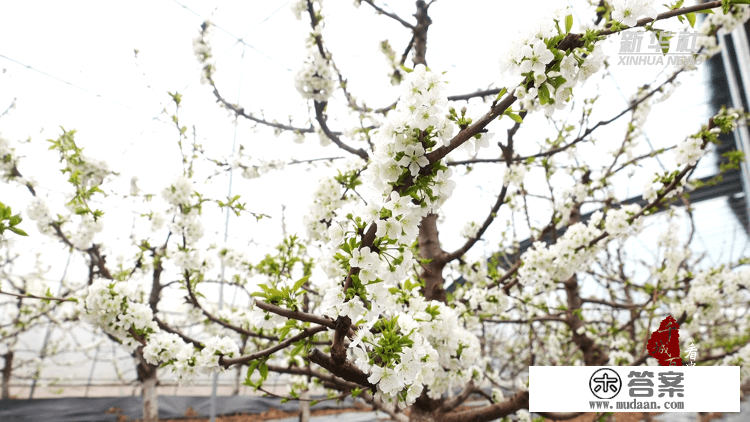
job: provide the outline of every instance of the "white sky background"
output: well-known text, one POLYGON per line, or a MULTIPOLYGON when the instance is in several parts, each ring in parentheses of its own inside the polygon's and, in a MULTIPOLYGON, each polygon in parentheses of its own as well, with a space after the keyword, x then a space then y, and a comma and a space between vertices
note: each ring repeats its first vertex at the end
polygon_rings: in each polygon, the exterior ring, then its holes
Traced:
MULTIPOLYGON (((179 91, 184 97, 179 120, 190 128, 195 125, 199 141, 214 158, 230 155, 235 132, 232 118, 216 104, 208 86, 200 84, 200 68, 191 46, 205 18, 216 24, 212 41, 218 87, 226 99, 256 113, 262 109, 268 119, 283 122, 292 114, 296 125, 306 127, 306 106, 293 86, 294 73, 304 58, 304 41, 310 29, 308 20, 296 21, 285 1, 190 1, 154 0, 123 3, 96 1, 0 1, 0 105, 0 113, 16 98, 16 108, 0 120, 0 134, 14 140, 30 138, 32 142, 23 148, 22 172, 39 180, 40 193, 61 202, 61 191, 68 191, 54 153, 46 151, 45 139, 59 137, 61 127, 78 130, 76 140, 89 156, 105 159, 121 177, 110 186, 126 194, 131 176, 137 173, 142 190, 157 195, 181 170, 176 130, 168 119, 174 110, 166 91, 179 91), (22 66, 29 65, 47 75, 22 66), (246 44, 236 42, 242 36, 246 44)), ((448 95, 503 85, 497 65, 505 40, 515 36, 523 22, 534 22, 533 12, 569 4, 560 0, 516 2, 439 0, 429 9, 433 23, 428 32, 427 62, 433 70, 447 71, 448 95)), ((376 15, 367 4, 355 10, 350 1, 329 1, 324 2, 326 46, 349 83, 350 92, 374 108, 394 102, 399 91, 388 83, 386 61, 378 51, 378 43, 387 38, 398 55, 402 53, 411 35, 392 19, 376 15)), ((287 205, 285 222, 289 233, 304 233, 301 221, 319 177, 332 171, 315 171, 303 166, 291 166, 283 172, 272 172, 258 180, 244 181, 235 175, 233 193, 242 195, 248 209, 273 216, 256 224, 251 218, 230 221, 230 242, 257 256, 281 239, 281 204, 287 205)), ((457 233, 470 220, 483 221, 500 187, 502 170, 477 166, 471 175, 461 179, 452 199, 443 207, 447 219, 440 234, 445 249, 454 250, 464 242, 457 233)), ((672 145, 700 127, 706 116, 706 99, 699 76, 693 76, 692 88, 680 90, 668 107, 656 108, 646 131, 655 148, 672 145), (686 125, 664 125, 677 114, 686 125)), ((333 145, 321 150, 316 135, 309 135, 303 147, 293 143, 289 133, 276 138, 268 129, 254 130, 248 122, 240 119, 235 136, 250 155, 267 159, 305 159, 348 155, 333 145)), ((596 106, 593 122, 611 117, 624 108, 628 97, 660 69, 611 66, 612 78, 601 72, 584 92, 607 92, 596 106)), ((142 212, 149 207, 124 207, 106 210, 109 221, 126 221, 109 225, 99 240, 114 246, 118 239, 127 241, 135 211, 142 212)), ((548 125, 541 116, 532 116, 517 136, 520 151, 535 152, 537 136, 553 136, 552 131, 537 135, 537 128, 548 125)), ((498 221, 471 253, 475 259, 495 250, 505 222, 498 221)), ((67 256, 53 241, 42 240, 59 259, 47 259, 49 280, 59 280, 67 256)), ((28 192, 1 186, 0 195, 16 212, 24 210, 28 192)), ((215 211, 206 229, 207 240, 221 244, 225 217, 215 211)), ((490 126, 497 135, 481 156, 492 159, 500 154, 495 142, 505 139, 508 120, 490 126)), ((410 21, 415 2, 391 0, 388 5, 399 15, 410 21)), ((645 178, 622 182, 621 199, 639 193, 645 178)), ((19 241, 19 245, 38 246, 40 238, 30 219, 22 223, 32 238, 19 241)), ((226 197, 227 177, 214 178, 213 198, 226 197)), ((583 1, 573 1, 577 17, 588 21, 593 14, 583 1)), ((80 258, 67 279, 85 279, 86 269, 80 258)), ((477 100, 470 108, 476 118, 487 109, 477 100)), ((618 142, 626 121, 612 130, 618 142)), ((464 152, 452 154, 457 159, 467 158, 464 152)), ((341 122, 332 122, 333 130, 341 129, 341 122)), ((328 113, 333 116, 336 104, 330 104, 328 113)), ((640 152, 650 151, 642 141, 640 152)), ((598 134, 606 144, 606 132, 598 134)))

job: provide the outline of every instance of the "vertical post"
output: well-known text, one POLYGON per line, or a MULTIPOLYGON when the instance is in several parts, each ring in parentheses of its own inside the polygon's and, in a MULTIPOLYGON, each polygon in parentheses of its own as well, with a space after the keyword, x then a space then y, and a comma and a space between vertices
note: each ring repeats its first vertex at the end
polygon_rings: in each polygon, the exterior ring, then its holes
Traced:
POLYGON ((12 372, 12 368, 14 353, 12 350, 8 350, 4 356, 5 363, 2 372, 2 387, 0 395, 0 398, 5 399, 10 399, 9 389, 10 379, 12 372))
MULTIPOLYGON (((216 406, 218 383, 219 373, 217 372, 213 377, 209 411, 210 422, 215 422, 216 414, 216 406)), ((218 307, 220 311, 223 306, 223 301, 225 266, 222 262, 220 272, 219 296, 218 307)), ((243 44, 243 49, 241 57, 240 76, 238 86, 238 104, 241 96, 241 88, 245 49, 245 44, 243 44)), ((230 209, 226 209, 225 222, 224 243, 226 244, 228 237, 228 232, 230 213, 230 209)), ((232 155, 236 150, 236 140, 238 119, 235 115, 233 143, 232 146, 232 155)), ((230 168, 229 176, 228 197, 230 199, 232 194, 233 174, 233 169, 230 168)))
POLYGON ((89 390, 92 380, 99 353, 101 345, 101 344, 97 346, 97 347, 92 364, 92 365, 86 386, 84 397, 88 397, 89 390))
MULTIPOLYGON (((51 336, 52 327, 52 323, 48 322, 45 335, 40 353, 40 360, 32 380, 32 384, 30 390, 29 399, 33 398, 37 381, 41 374, 42 364, 46 356, 47 346, 51 336)), ((58 288, 56 296, 60 296, 69 265, 73 254, 72 249, 68 257, 58 288)))
MULTIPOLYGON (((735 54, 737 58, 742 86, 746 93, 750 86, 750 45, 744 25, 738 25, 732 33, 732 37, 734 44, 735 54)), ((739 128, 741 135, 737 143, 739 150, 743 152, 745 158, 741 165, 741 170, 747 215, 750 221, 750 167, 748 169, 748 158, 750 154, 750 136, 747 125, 741 125, 739 128)), ((747 226, 750 222, 746 221, 747 226)), ((721 50, 723 55, 724 49, 721 50)))

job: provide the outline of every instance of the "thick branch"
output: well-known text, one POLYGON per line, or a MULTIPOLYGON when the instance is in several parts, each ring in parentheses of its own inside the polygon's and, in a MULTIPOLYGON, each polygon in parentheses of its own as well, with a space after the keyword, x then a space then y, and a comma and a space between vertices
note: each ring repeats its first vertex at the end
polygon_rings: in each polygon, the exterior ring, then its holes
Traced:
POLYGON ((529 403, 529 395, 528 391, 520 391, 507 401, 476 409, 448 414, 443 418, 443 422, 480 422, 489 421, 501 418, 522 409, 528 409, 529 403))
POLYGON ((451 399, 445 401, 442 406, 442 410, 447 412, 452 410, 459 406, 468 399, 470 395, 478 390, 478 389, 471 380, 468 385, 464 389, 464 390, 455 397, 451 399))
POLYGON ((268 365, 269 371, 280 373, 298 375, 303 375, 317 378, 326 383, 334 385, 338 391, 349 391, 360 387, 360 385, 352 382, 347 381, 330 374, 323 373, 313 370, 308 367, 290 367, 284 366, 268 365))
POLYGON ((186 335, 180 331, 169 326, 159 319, 158 317, 154 316, 154 319, 157 323, 160 329, 169 333, 175 334, 182 338, 185 341, 200 349, 204 347, 203 343, 186 335))
POLYGON ((320 326, 306 329, 300 333, 281 342, 273 346, 251 354, 235 358, 226 358, 222 356, 219 361, 219 365, 226 367, 224 368, 237 364, 242 364, 263 357, 268 356, 276 352, 285 348, 298 341, 312 336, 320 332, 327 330, 327 327, 323 326, 320 326))
POLYGON ((428 7, 423 0, 419 0, 416 2, 417 10, 416 14, 414 15, 417 20, 417 25, 413 27, 414 41, 414 65, 421 64, 426 65, 426 55, 427 33, 428 27, 432 22, 427 13, 428 7))
POLYGON ((462 130, 450 141, 449 145, 441 147, 425 155, 430 164, 437 162, 475 135, 479 133, 490 123, 507 109, 516 101, 516 97, 511 94, 509 94, 499 102, 494 104, 490 110, 483 116, 478 119, 467 128, 462 130))
POLYGON ((255 304, 258 308, 290 319, 294 319, 299 321, 308 322, 324 326, 333 329, 337 328, 335 322, 324 317, 298 311, 294 311, 255 299, 255 304))
POLYGON ((430 261, 423 265, 423 269, 419 277, 425 282, 424 292, 425 300, 429 301, 434 300, 445 302, 446 298, 444 287, 445 282, 442 273, 447 261, 445 258, 446 254, 440 246, 437 224, 437 214, 430 214, 423 218, 419 227, 419 234, 418 238, 419 246, 419 253, 420 257, 430 261))
POLYGON ((353 382, 359 385, 367 387, 374 391, 376 387, 367 380, 369 376, 362 371, 347 360, 340 364, 335 363, 332 358, 327 355, 316 348, 313 348, 308 355, 310 361, 317 364, 335 375, 348 381, 353 382))
POLYGON ((558 412, 535 412, 544 417, 555 421, 562 420, 568 420, 573 419, 579 416, 584 414, 586 412, 566 412, 562 413, 558 412))
POLYGON ((355 149, 341 141, 337 135, 328 128, 327 123, 327 119, 323 113, 328 102, 321 102, 315 101, 314 104, 316 115, 316 119, 326 136, 335 144, 340 148, 350 153, 358 156, 365 160, 369 159, 366 151, 362 149, 355 149))

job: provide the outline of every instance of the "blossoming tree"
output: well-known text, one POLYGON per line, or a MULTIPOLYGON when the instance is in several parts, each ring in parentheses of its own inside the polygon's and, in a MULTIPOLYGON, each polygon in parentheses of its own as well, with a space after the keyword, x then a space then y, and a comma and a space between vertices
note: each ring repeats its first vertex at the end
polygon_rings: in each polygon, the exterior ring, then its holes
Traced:
MULTIPOLYGON (((718 52, 717 33, 743 23, 750 15, 744 1, 718 0, 695 6, 658 6, 647 0, 602 1, 576 32, 572 12, 563 9, 546 13, 508 44, 500 68, 515 78, 513 86, 448 96, 448 76, 426 66, 431 2, 417 1, 413 18, 405 19, 369 0, 354 2, 400 24, 412 39, 400 57, 386 41, 380 45, 392 68, 389 76, 401 93, 393 104, 375 110, 353 96, 325 41, 325 10, 320 0, 294 0, 291 11, 310 27, 306 59, 294 82, 310 112, 309 124, 280 123, 225 99, 210 45, 212 25, 206 21, 194 43, 205 85, 233 116, 304 140, 306 134, 317 134, 323 147, 337 148, 352 157, 334 162, 338 173, 321 181, 305 216, 306 235, 278 239, 279 246, 258 262, 250 260, 240 249, 206 243, 204 225, 207 213, 218 209, 245 218, 260 218, 236 196, 216 200, 197 183, 198 167, 238 171, 250 179, 284 166, 283 162, 251 159, 243 147, 229 158, 215 158, 190 139, 176 112, 173 116, 183 157, 183 172, 157 195, 141 192, 135 181, 124 200, 139 201, 146 209, 139 218, 148 229, 129 239, 133 255, 114 266, 106 261, 107 249, 97 239, 109 214, 95 204, 115 176, 106 164, 83 154, 70 130, 51 142, 72 187, 65 212, 55 215, 41 198, 34 197, 26 213, 40 231, 86 257, 89 270, 88 289, 77 301, 82 319, 101 328, 139 359, 139 375, 150 393, 146 419, 155 419, 154 388, 158 366, 184 382, 198 375, 247 365, 245 384, 261 390, 270 372, 295 375, 287 398, 299 399, 300 392, 318 385, 363 399, 400 421, 487 421, 513 414, 528 422, 528 365, 646 365, 645 338, 666 314, 674 315, 687 337, 699 338, 706 351, 702 364, 740 364, 750 358, 747 315, 739 310, 747 303, 750 275, 743 259, 718 267, 705 267, 678 235, 677 223, 688 216, 673 208, 666 217, 673 226, 660 239, 655 263, 639 269, 623 252, 623 245, 642 230, 645 217, 684 198, 697 162, 720 136, 747 122, 743 110, 724 109, 668 148, 639 153, 638 140, 651 106, 668 99, 688 65, 636 91, 627 107, 598 122, 591 121, 596 97, 572 103, 582 86, 607 65, 602 43, 619 32, 656 31, 663 20, 677 19, 692 27, 701 12, 697 58, 704 59, 718 52), (439 240, 441 207, 449 200, 465 167, 481 163, 496 163, 503 175, 492 180, 497 195, 484 220, 466 225, 463 244, 450 248, 439 240), (619 174, 641 171, 646 159, 673 156, 665 172, 647 175, 641 204, 624 205, 614 193, 619 174), (466 257, 497 219, 511 227, 492 257, 471 262, 466 257), (622 139, 608 143, 605 158, 578 153, 605 126, 630 118, 622 139), (218 281, 227 282, 250 297, 248 306, 223 307, 210 297, 218 281), (549 123, 554 136, 529 149, 518 133, 534 116, 549 123), (188 306, 183 316, 167 315, 162 294, 177 287, 188 306), (479 154, 493 139, 501 147, 500 157, 454 160, 458 148, 479 154), (340 101, 359 124, 356 128, 336 128, 331 103, 340 101), (458 409, 472 395, 483 396, 488 404, 468 410, 458 409), (522 227, 530 234, 532 246, 522 249, 513 233, 522 227), (482 113, 472 114, 461 102, 482 98, 482 113), (506 135, 496 136, 498 120, 512 123, 506 135), (558 116, 572 110, 582 116, 574 124, 558 116), (183 327, 198 323, 204 328, 188 336, 183 327), (214 268, 212 256, 221 262, 219 275, 214 268), (597 295, 586 284, 604 287, 597 295)), ((34 191, 20 160, 9 146, 4 152, 3 178, 34 191)), ((559 421, 577 414, 543 414, 559 421)), ((183 97, 173 93, 173 106, 178 110, 183 97)), ((737 165, 742 157, 732 153, 728 166, 737 165)))

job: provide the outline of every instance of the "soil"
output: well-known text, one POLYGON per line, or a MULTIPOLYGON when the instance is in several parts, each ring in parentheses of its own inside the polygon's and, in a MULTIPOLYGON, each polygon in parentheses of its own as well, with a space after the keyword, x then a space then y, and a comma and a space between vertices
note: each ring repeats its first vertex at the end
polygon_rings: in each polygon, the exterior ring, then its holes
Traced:
MULTIPOLYGON (((653 421, 652 417, 661 413, 645 412, 619 412, 613 414, 612 421, 617 422, 635 422, 646 421, 648 422, 653 421)), ((568 420, 568 422, 593 422, 597 420, 597 413, 585 413, 573 419, 568 420)), ((544 421, 551 421, 549 418, 544 421)))
MULTIPOLYGON (((654 421, 653 417, 660 414, 662 412, 621 412, 617 413, 614 413, 610 422, 642 422, 640 421, 650 422, 654 421)), ((597 413, 584 413, 584 414, 568 421, 569 422, 595 422, 597 419, 597 413)), ((704 416, 702 422, 708 422, 715 418, 720 418, 723 413, 712 413, 704 416)), ((551 421, 549 418, 544 421, 551 421)))
MULTIPOLYGON (((288 418, 299 416, 299 412, 286 412, 273 408, 267 412, 260 414, 242 414, 217 416, 215 420, 218 422, 257 422, 288 418)), ((654 421, 653 417, 661 413, 659 412, 621 412, 613 414, 609 422, 650 422, 654 421)), ((355 403, 355 407, 343 409, 311 409, 311 416, 322 416, 350 412, 363 412, 372 411, 371 407, 355 403)), ((160 419, 160 422, 209 422, 208 418, 196 417, 197 413, 192 408, 188 408, 184 418, 174 419, 160 419)), ((568 420, 568 422, 597 422, 597 413, 584 413, 576 418, 568 420)), ((714 419, 713 418, 722 416, 720 414, 712 414, 703 421, 714 419)), ((117 422, 128 422, 128 418, 124 416, 120 416, 117 422)), ((556 422, 549 419, 545 419, 545 422, 556 422)), ((467 410, 459 408, 458 410, 467 410)))
MULTIPOLYGON (((243 414, 218 416, 214 419, 218 422, 257 422, 295 417, 299 416, 299 412, 286 412, 273 408, 270 410, 260 414, 243 414)), ((366 406, 355 404, 353 408, 339 409, 311 409, 311 416, 322 416, 350 412, 365 412, 373 410, 370 406, 366 406)), ((208 422, 210 418, 195 417, 196 413, 192 408, 188 408, 184 418, 174 419, 160 419, 160 422, 208 422)), ((124 422, 128 421, 127 416, 123 419, 118 419, 118 422, 124 422)))

